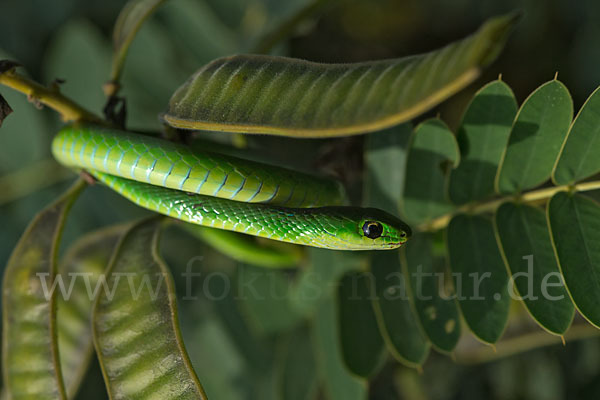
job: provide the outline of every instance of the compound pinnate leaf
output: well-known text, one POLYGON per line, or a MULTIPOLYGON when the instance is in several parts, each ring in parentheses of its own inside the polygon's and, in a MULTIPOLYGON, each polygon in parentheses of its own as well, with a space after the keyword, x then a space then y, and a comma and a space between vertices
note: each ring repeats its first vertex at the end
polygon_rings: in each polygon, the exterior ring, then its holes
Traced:
POLYGON ((128 49, 136 34, 140 29, 142 24, 165 0, 130 0, 121 11, 118 17, 113 30, 113 42, 114 52, 111 78, 114 82, 118 80, 124 64, 128 49))
POLYGON ((124 235, 117 247, 107 271, 106 290, 100 293, 94 306, 93 321, 94 344, 103 372, 108 392, 112 398, 206 399, 205 394, 192 368, 179 331, 173 281, 170 272, 158 253, 158 243, 161 224, 159 219, 154 218, 137 223, 124 235))
POLYGON ((446 269, 445 262, 433 256, 433 238, 428 234, 415 234, 405 246, 401 259, 406 269, 410 291, 417 316, 424 331, 434 347, 444 352, 452 352, 457 343, 461 332, 459 314, 455 301, 446 291, 446 269))
POLYGON ((498 79, 486 85, 477 92, 471 101, 463 117, 457 133, 457 140, 461 155, 461 161, 457 168, 451 171, 449 183, 449 196, 451 201, 456 204, 462 204, 481 199, 494 194, 494 181, 503 150, 506 145, 517 110, 517 103, 513 93, 509 86, 498 79))
POLYGON ((315 137, 338 136, 374 131, 406 121, 427 110, 473 81, 479 75, 481 68, 493 61, 502 48, 515 19, 514 14, 491 19, 474 35, 427 54, 404 58, 352 64, 321 64, 288 58, 250 55, 239 55, 215 60, 199 70, 173 94, 164 118, 167 123, 178 128, 315 137))
POLYGON ((350 371, 359 376, 366 377, 371 376, 383 362, 384 344, 378 329, 376 318, 371 302, 371 280, 367 274, 359 272, 352 272, 343 276, 339 284, 338 297, 339 323, 340 329, 341 347, 343 358, 350 371))
POLYGON ((494 229, 491 221, 484 217, 459 214, 452 219, 447 229, 447 243, 450 265, 454 282, 454 286, 460 310, 466 323, 477 338, 486 343, 493 344, 500 338, 507 324, 510 301, 509 293, 507 289, 508 277, 494 234, 494 229))
POLYGON ((498 193, 513 193, 532 188, 546 181, 550 176, 559 154, 573 117, 573 105, 571 97, 566 87, 560 82, 555 79, 537 88, 525 101, 518 112, 509 138, 508 145, 503 156, 495 183, 498 193))
POLYGON ((371 257, 371 272, 373 276, 373 306, 375 310, 380 331, 384 338, 387 347, 391 354, 399 361, 409 366, 413 367, 422 365, 429 354, 430 346, 420 328, 415 314, 410 303, 405 280, 401 267, 398 253, 394 251, 376 252, 371 257))
POLYGON ((53 288, 57 271, 56 260, 58 247, 66 216, 71 206, 86 184, 79 179, 66 193, 55 202, 40 212, 30 224, 15 248, 8 262, 3 278, 3 328, 2 343, 4 384, 7 398, 42 399, 67 399, 59 362, 56 316, 56 292, 53 288))
POLYGON ((593 200, 582 195, 560 192, 552 197, 548 206, 547 215, 552 241, 566 287, 575 305, 582 315, 596 327, 600 327, 600 276, 600 205, 593 200))
POLYGON ((58 288, 67 288, 65 293, 58 296, 57 303, 57 317, 58 341, 60 352, 60 362, 68 398, 74 398, 87 369, 93 350, 91 323, 92 307, 101 274, 105 271, 114 248, 125 227, 120 225, 101 229, 92 233, 85 235, 69 248, 68 252, 60 262, 58 279, 62 280, 65 286, 58 284, 58 288))
POLYGON ((458 165, 460 156, 457 144, 454 135, 440 119, 430 119, 417 126, 415 130, 409 147, 406 170, 410 172, 406 176, 402 202, 403 214, 413 222, 423 222, 448 212, 453 209, 446 196, 447 168, 458 165))
POLYGON ((600 88, 597 88, 588 98, 575 119, 570 129, 559 159, 553 173, 553 179, 556 184, 561 185, 571 184, 600 172, 600 139, 600 99, 600 88))
POLYGON ((511 203, 504 203, 497 211, 495 218, 495 224, 499 245, 519 296, 534 319, 544 328, 550 332, 559 335, 564 334, 569 327, 574 315, 574 307, 563 284, 552 246, 544 211, 539 208, 511 203))

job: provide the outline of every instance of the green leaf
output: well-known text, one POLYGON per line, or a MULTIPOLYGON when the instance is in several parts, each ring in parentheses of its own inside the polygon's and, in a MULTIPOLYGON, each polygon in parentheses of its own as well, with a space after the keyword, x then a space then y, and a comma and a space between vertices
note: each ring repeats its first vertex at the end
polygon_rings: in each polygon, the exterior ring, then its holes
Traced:
POLYGON ((307 400, 315 398, 317 391, 317 376, 315 356, 309 330, 304 327, 292 332, 286 343, 285 352, 279 368, 281 372, 278 383, 278 398, 288 400, 307 400))
POLYGON ((376 132, 366 137, 364 161, 367 175, 365 179, 364 205, 383 209, 393 214, 397 213, 404 186, 406 171, 406 159, 408 142, 411 131, 411 125, 407 123, 380 132, 376 132))
POLYGON ((74 398, 87 370, 93 351, 91 324, 92 305, 95 297, 94 290, 97 286, 100 276, 105 270, 109 262, 113 250, 120 236, 124 230, 124 226, 118 225, 102 229, 86 235, 79 239, 67 252, 60 264, 59 274, 56 278, 62 280, 64 286, 59 284, 58 288, 67 288, 57 299, 57 315, 58 343, 60 351, 60 362, 68 398, 74 398))
POLYGON ((218 229, 214 229, 188 223, 179 225, 184 229, 223 254, 243 263, 248 263, 256 266, 268 268, 287 268, 296 266, 302 258, 302 250, 300 246, 284 243, 279 244, 267 243, 260 243, 251 236, 229 231, 218 229))
POLYGON ((447 229, 447 243, 450 265, 454 281, 454 286, 460 310, 466 323, 477 338, 486 343, 493 344, 500 338, 507 324, 510 299, 507 288, 508 276, 496 243, 492 222, 485 217, 460 214, 452 219, 447 229))
POLYGON ((375 310, 379 329, 384 339, 388 349, 397 360, 409 366, 413 367, 422 365, 428 356, 430 347, 418 324, 417 318, 410 303, 405 280, 397 251, 386 251, 384 252, 376 252, 371 258, 371 272, 373 276, 373 306, 375 310))
POLYGON ((495 184, 498 193, 515 193, 538 186, 550 177, 573 117, 573 106, 571 97, 566 87, 560 82, 555 79, 537 88, 523 103, 517 115, 509 137, 509 141, 501 162, 495 184))
POLYGON ((590 198, 577 194, 571 194, 564 192, 560 192, 552 197, 548 206, 547 215, 552 240, 561 271, 568 291, 579 312, 596 327, 600 327, 600 276, 600 205, 590 198))
POLYGON ((451 352, 457 344, 461 332, 459 315, 457 307, 453 298, 445 294, 446 265, 444 260, 434 258, 433 251, 433 238, 428 234, 415 234, 405 246, 402 259, 408 278, 410 292, 417 316, 424 331, 434 347, 444 352, 451 352))
POLYGON ((241 55, 215 60, 199 70, 175 92, 170 101, 169 108, 164 118, 167 123, 178 128, 315 137, 340 136, 378 130, 407 121, 439 103, 471 82, 479 75, 481 68, 489 64, 499 53, 515 20, 514 14, 491 19, 474 35, 427 54, 406 58, 351 64, 321 64, 288 58, 250 55, 241 55))
POLYGON ((352 272, 345 275, 339 283, 338 298, 338 311, 342 356, 350 371, 359 376, 368 377, 374 374, 383 361, 384 344, 378 329, 375 315, 371 302, 371 281, 368 275, 362 272, 352 272))
POLYGON ((130 0, 125 5, 118 17, 113 30, 113 49, 114 53, 113 58, 111 74, 111 80, 117 82, 120 76, 124 64, 128 49, 136 34, 140 30, 142 23, 166 0, 130 0))
MULTIPOLYGON (((409 301, 397 251, 375 252, 370 256, 370 267, 373 278, 371 285, 372 304, 376 314, 379 329, 389 350, 397 359, 410 366, 420 365, 425 359, 429 350, 429 345, 420 330, 409 301)), ((401 197, 405 179, 407 150, 410 124, 403 125, 369 135, 366 140, 365 167, 367 172, 364 188, 364 205, 378 208, 397 214, 398 202, 401 197)))
POLYGON ((136 223, 122 238, 107 269, 106 290, 101 292, 94 306, 93 323, 94 343, 109 395, 113 398, 137 398, 150 395, 163 399, 206 399, 205 394, 190 364, 179 330, 173 281, 169 270, 158 254, 158 242, 161 225, 159 219, 154 218, 136 223))
MULTIPOLYGON (((550 332, 559 335, 564 334, 569 327, 574 315, 574 307, 562 282, 560 272, 554 254, 544 211, 539 208, 511 203, 504 203, 497 211, 495 218, 495 224, 498 240, 503 257, 512 277, 511 283, 517 288, 513 298, 520 298, 534 319, 544 328, 550 332)), ((514 290, 510 284, 509 289, 514 290)))
POLYGON ((476 93, 466 110, 457 133, 457 141, 460 149, 461 161, 457 168, 451 171, 449 183, 449 196, 451 201, 456 204, 462 204, 472 201, 479 200, 494 194, 494 181, 503 150, 506 145, 517 110, 517 104, 513 92, 507 84, 499 80, 487 84, 476 93))
POLYGON ((366 380, 352 375, 347 369, 341 356, 342 352, 340 342, 340 335, 338 323, 338 319, 336 316, 336 303, 332 297, 328 296, 321 301, 315 312, 315 316, 313 322, 313 332, 315 351, 318 369, 327 399, 332 400, 367 400, 367 387, 366 380))
POLYGON ((556 184, 561 185, 571 184, 589 177, 600 172, 600 139, 600 114, 598 111, 600 108, 600 86, 591 94, 582 107, 574 121, 569 131, 560 156, 553 172, 553 179, 556 184))
POLYGON ((242 311, 244 311, 248 321, 257 333, 264 334, 272 334, 290 329, 298 325, 301 321, 301 314, 292 307, 289 296, 291 284, 286 274, 280 271, 261 268, 245 265, 240 265, 237 278, 237 296, 241 302, 242 311))
POLYGON ((58 247, 65 220, 71 206, 85 186, 84 181, 78 180, 68 191, 52 204, 40 212, 29 225, 13 251, 5 270, 3 281, 3 326, 2 345, 4 384, 8 398, 62 399, 66 399, 65 389, 59 363, 56 316, 56 292, 53 288, 57 271, 56 260, 58 247))
POLYGON ((454 135, 440 119, 429 119, 416 127, 409 148, 406 170, 408 171, 406 177, 402 203, 403 213, 411 222, 423 222, 444 214, 453 209, 446 196, 447 168, 449 164, 458 165, 460 157, 458 147, 454 135))

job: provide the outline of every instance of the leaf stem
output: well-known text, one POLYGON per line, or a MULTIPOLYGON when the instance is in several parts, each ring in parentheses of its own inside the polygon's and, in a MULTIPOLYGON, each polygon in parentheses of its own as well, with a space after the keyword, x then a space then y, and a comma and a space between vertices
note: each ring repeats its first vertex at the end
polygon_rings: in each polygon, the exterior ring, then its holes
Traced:
POLYGON ((600 189, 600 180, 585 182, 573 185, 564 185, 544 188, 521 194, 505 196, 481 203, 469 203, 457 208, 453 211, 418 226, 418 230, 423 231, 436 231, 445 228, 454 216, 461 213, 478 214, 495 211, 502 203, 512 200, 523 203, 536 203, 545 201, 560 191, 569 191, 582 192, 596 190, 600 189))
POLYGON ((62 95, 56 87, 46 87, 36 82, 18 74, 12 69, 0 74, 0 83, 22 93, 26 94, 29 100, 37 105, 43 104, 53 109, 61 114, 63 121, 78 121, 82 120, 101 123, 101 119, 72 100, 62 95))

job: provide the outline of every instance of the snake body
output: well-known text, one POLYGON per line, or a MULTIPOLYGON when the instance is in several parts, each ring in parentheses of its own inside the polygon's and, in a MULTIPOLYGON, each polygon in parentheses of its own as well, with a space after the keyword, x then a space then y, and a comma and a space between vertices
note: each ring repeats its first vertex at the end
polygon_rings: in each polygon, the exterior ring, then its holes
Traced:
POLYGON ((410 234, 410 227, 395 217, 378 209, 340 206, 343 201, 343 192, 337 182, 286 169, 214 153, 193 151, 187 146, 161 139, 109 128, 90 125, 74 125, 63 128, 55 137, 52 144, 53 154, 58 161, 67 167, 83 169, 130 200, 143 207, 188 222, 298 244, 332 249, 353 250, 392 249, 404 243, 410 234))

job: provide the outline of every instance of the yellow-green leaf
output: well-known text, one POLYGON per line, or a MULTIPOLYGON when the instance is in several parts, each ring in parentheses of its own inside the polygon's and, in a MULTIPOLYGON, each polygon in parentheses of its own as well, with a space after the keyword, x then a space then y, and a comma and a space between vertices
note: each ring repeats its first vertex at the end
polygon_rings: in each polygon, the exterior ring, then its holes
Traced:
POLYGON ((495 220, 495 227, 500 249, 511 276, 511 290, 517 290, 512 294, 522 301, 535 320, 544 328, 550 332, 559 335, 564 334, 571 324, 574 314, 574 306, 569 298, 561 277, 553 249, 544 211, 536 207, 508 202, 500 206, 496 213, 495 220))
POLYGON ((252 55, 238 55, 215 60, 198 71, 174 93, 164 118, 167 123, 177 128, 314 137, 339 136, 374 131, 406 121, 429 109, 473 81, 479 74, 482 68, 492 62, 501 50, 515 19, 513 14, 492 19, 482 26, 478 32, 467 38, 426 54, 405 58, 350 64, 322 64, 289 58, 252 55))
POLYGON ((74 398, 86 371, 93 352, 91 321, 92 307, 95 295, 100 288, 99 283, 100 276, 106 268, 113 250, 120 236, 124 231, 124 225, 117 225, 95 231, 80 238, 68 251, 60 263, 57 279, 62 280, 63 285, 58 283, 57 288, 61 290, 57 300, 57 322, 60 363, 68 398, 74 398))
POLYGON ((476 201, 494 194, 494 180, 503 151, 507 143, 517 109, 517 102, 511 89, 504 81, 497 80, 487 84, 476 93, 464 114, 456 136, 461 155, 461 161, 457 168, 452 170, 450 174, 448 192, 450 200, 456 204, 462 204, 472 201, 476 201))
POLYGON ((600 152, 600 112, 598 112, 600 105, 600 88, 597 88, 588 98, 575 119, 570 128, 557 163, 553 172, 553 179, 556 184, 561 185, 572 184, 577 181, 582 180, 600 172, 600 157, 597 156, 600 152))
POLYGON ((159 219, 148 219, 135 224, 122 238, 114 254, 107 272, 107 291, 100 292, 94 308, 93 321, 94 344, 103 372, 108 392, 112 398, 202 399, 206 396, 189 361, 179 330, 173 280, 169 270, 158 254, 158 243, 161 224, 159 219))
POLYGON ((40 212, 30 224, 15 248, 8 262, 3 278, 3 328, 2 345, 4 384, 8 398, 39 399, 67 399, 60 367, 57 340, 56 311, 56 292, 53 285, 55 281, 57 251, 66 216, 71 206, 86 184, 79 179, 68 191, 55 202, 40 212))
POLYGON ((560 269, 564 278, 564 282, 571 297, 579 312, 594 325, 600 328, 600 309, 598 305, 600 301, 600 204, 586 196, 574 193, 560 192, 552 197, 548 205, 547 216, 552 241, 560 269))
POLYGON ((513 125, 506 148, 499 166, 495 181, 495 185, 497 193, 515 193, 538 186, 549 178, 556 162, 573 117, 573 103, 570 95, 564 84, 557 80, 553 80, 544 84, 534 91, 524 102, 518 112, 513 125))

